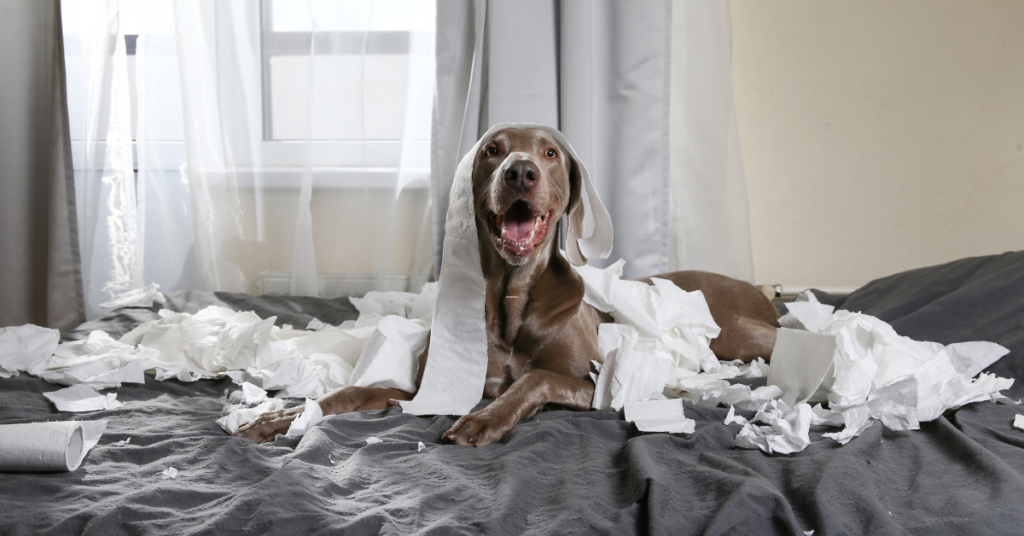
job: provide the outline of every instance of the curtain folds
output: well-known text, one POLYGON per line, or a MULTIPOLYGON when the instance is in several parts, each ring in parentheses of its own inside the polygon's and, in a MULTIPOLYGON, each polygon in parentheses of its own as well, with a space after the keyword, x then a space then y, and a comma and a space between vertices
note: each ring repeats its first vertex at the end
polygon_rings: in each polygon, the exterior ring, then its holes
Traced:
POLYGON ((697 269, 719 273, 754 283, 748 196, 740 146, 731 72, 731 26, 728 0, 677 1, 673 14, 671 124, 671 178, 672 215, 669 264, 672 270, 697 269))
POLYGON ((0 327, 29 323, 70 330, 85 319, 84 313, 75 203, 75 187, 71 156, 60 5, 58 0, 31 2, 4 0, 0 2, 0 51, 0 71, 8 74, 0 88, 0 198, 0 289, 0 327))
POLYGON ((654 1, 641 3, 600 0, 438 0, 437 89, 434 116, 432 184, 435 264, 439 266, 448 196, 455 165, 485 130, 497 122, 539 122, 560 128, 587 165, 616 228, 612 257, 592 263, 602 267, 620 258, 626 259, 625 277, 638 277, 682 269, 704 269, 752 280, 748 208, 732 102, 731 69, 726 28, 728 5, 717 1, 695 2, 654 1))

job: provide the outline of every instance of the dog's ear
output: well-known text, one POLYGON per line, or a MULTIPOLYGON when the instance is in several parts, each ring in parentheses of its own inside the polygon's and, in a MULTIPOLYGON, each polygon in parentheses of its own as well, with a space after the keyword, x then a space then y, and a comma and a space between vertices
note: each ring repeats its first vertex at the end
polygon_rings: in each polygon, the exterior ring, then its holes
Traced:
POLYGON ((585 212, 582 194, 583 182, 580 167, 575 158, 570 156, 569 174, 570 192, 569 201, 566 212, 568 223, 566 242, 566 251, 569 262, 577 266, 585 265, 587 260, 580 250, 578 239, 582 238, 584 231, 584 220, 585 212))

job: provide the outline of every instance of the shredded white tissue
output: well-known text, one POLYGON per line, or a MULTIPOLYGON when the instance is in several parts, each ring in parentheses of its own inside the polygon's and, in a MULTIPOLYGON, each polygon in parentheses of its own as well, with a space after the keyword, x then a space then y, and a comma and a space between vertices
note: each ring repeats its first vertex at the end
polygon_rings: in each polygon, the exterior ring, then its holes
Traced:
POLYGON ((152 283, 143 287, 130 290, 119 294, 110 300, 99 304, 100 307, 107 309, 114 309, 122 307, 151 307, 154 302, 162 304, 166 304, 166 297, 159 291, 160 285, 156 283, 152 283))
POLYGON ((263 413, 267 412, 278 411, 284 409, 285 403, 284 399, 270 398, 251 408, 244 405, 238 405, 230 406, 228 414, 216 420, 216 423, 229 434, 234 434, 240 426, 254 419, 263 413))
POLYGON ((292 421, 288 430, 285 435, 287 437, 301 437, 324 418, 320 405, 316 401, 306 398, 304 406, 304 411, 292 421))
POLYGON ((366 442, 368 445, 381 443, 384 441, 379 438, 372 436, 368 438, 367 437, 366 442))
POLYGON ((114 447, 122 447, 127 445, 130 443, 131 437, 128 437, 128 438, 111 443, 109 446, 114 447))
POLYGON ((64 412, 89 412, 116 408, 125 404, 116 400, 116 393, 101 394, 90 387, 83 385, 76 385, 61 390, 45 393, 45 397, 52 401, 58 410, 64 412))
POLYGON ((604 323, 599 326, 598 335, 599 349, 604 357, 604 362, 599 368, 592 405, 597 410, 620 410, 628 402, 643 400, 660 397, 665 385, 665 378, 672 364, 672 359, 668 352, 661 349, 659 341, 641 336, 636 328, 623 324, 604 323))
POLYGON ((47 364, 58 345, 60 337, 59 330, 44 328, 30 324, 28 325, 0 328, 0 378, 8 378, 19 375, 19 371, 26 371, 32 374, 37 374, 45 369, 47 364))
POLYGON ((640 431, 651 432, 683 433, 692 434, 695 428, 695 421, 685 417, 681 398, 671 399, 636 401, 626 402, 624 410, 625 420, 634 423, 640 431))
POLYGON ((361 355, 349 378, 350 383, 356 386, 392 388, 408 392, 417 392, 417 387, 415 382, 418 370, 418 357, 426 348, 429 332, 429 324, 393 315, 389 315, 382 318, 361 355))
POLYGON ((730 406, 726 417, 724 420, 724 424, 738 424, 745 425, 749 422, 745 417, 735 414, 735 406, 730 406))
POLYGON ((161 474, 165 480, 168 479, 174 479, 177 477, 178 471, 175 467, 171 466, 161 472, 161 474))
POLYGON ((248 382, 243 382, 241 386, 243 395, 243 402, 250 405, 255 404, 259 404, 267 399, 267 395, 266 391, 248 382))
MULTIPOLYGON (((912 430, 952 408, 979 401, 1006 401, 1001 393, 1014 381, 981 372, 1009 351, 996 343, 973 341, 944 345, 901 337, 885 321, 820 304, 810 291, 801 295, 779 322, 800 332, 781 330, 771 367, 760 358, 750 363, 717 360, 708 345, 720 332, 701 292, 685 292, 666 279, 652 278, 653 285, 621 280, 622 261, 602 270, 585 266, 576 269, 585 283, 585 302, 614 316, 618 324, 601 324, 598 343, 605 363, 594 363, 594 408, 607 409, 679 404, 671 419, 635 419, 644 430, 688 430, 679 396, 698 404, 731 407, 725 422, 743 424, 736 444, 773 453, 797 452, 810 444, 806 429, 812 424, 844 428, 824 435, 845 444, 879 420, 892 430, 912 430), (768 376, 768 385, 755 389, 728 380, 768 376), (735 409, 758 412, 748 423, 735 409)), ((275 319, 212 305, 193 315, 162 309, 157 320, 144 323, 116 341, 102 331, 91 332, 85 340, 59 344, 59 332, 30 325, 0 329, 0 378, 27 372, 53 383, 74 387, 46 394, 61 411, 93 411, 119 406, 114 393, 102 395, 95 390, 145 381, 145 371, 153 371, 157 380, 173 378, 184 381, 227 376, 242 387, 243 405, 229 407, 217 424, 230 433, 263 412, 283 409, 283 398, 306 398, 306 411, 292 423, 288 436, 299 437, 323 417, 318 404, 311 400, 345 385, 385 386, 415 391, 415 375, 433 315, 437 284, 432 282, 419 293, 373 292, 353 301, 361 316, 334 327, 313 319, 305 330, 274 326, 275 319), (266 399, 266 390, 279 391, 274 399, 266 399)))
POLYGON ((1017 429, 1024 430, 1024 415, 1016 414, 1014 420, 1013 426, 1017 429))
POLYGON ((787 328, 803 330, 814 332, 819 332, 834 311, 834 307, 829 305, 821 304, 816 297, 809 289, 800 294, 791 302, 786 304, 788 313, 779 318, 780 325, 787 328))
POLYGON ((417 451, 418 453, 423 452, 427 450, 427 448, 424 443, 422 441, 418 442, 417 451))
POLYGON ((824 433, 823 437, 831 438, 844 445, 859 435, 873 424, 866 406, 858 406, 842 412, 845 427, 841 431, 832 433, 824 433))
POLYGON ((813 535, 815 532, 815 530, 807 530, 809 531, 804 531, 804 535, 807 536, 813 536, 813 535))
POLYGON ((773 453, 788 454, 802 451, 810 444, 809 433, 812 412, 810 406, 805 403, 799 404, 793 409, 780 400, 774 400, 756 413, 751 421, 744 425, 736 438, 736 445, 746 448, 757 448, 769 454, 773 453), (764 426, 753 424, 760 421, 764 426))

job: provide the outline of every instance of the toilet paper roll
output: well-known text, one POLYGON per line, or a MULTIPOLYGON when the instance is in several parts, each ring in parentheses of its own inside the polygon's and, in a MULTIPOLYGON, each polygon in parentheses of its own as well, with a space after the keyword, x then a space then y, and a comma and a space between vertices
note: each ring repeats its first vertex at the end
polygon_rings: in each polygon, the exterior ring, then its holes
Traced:
POLYGON ((35 471, 73 471, 78 468, 89 449, 97 443, 106 425, 106 421, 66 421, 60 422, 29 423, 0 425, 0 471, 10 472, 35 471))

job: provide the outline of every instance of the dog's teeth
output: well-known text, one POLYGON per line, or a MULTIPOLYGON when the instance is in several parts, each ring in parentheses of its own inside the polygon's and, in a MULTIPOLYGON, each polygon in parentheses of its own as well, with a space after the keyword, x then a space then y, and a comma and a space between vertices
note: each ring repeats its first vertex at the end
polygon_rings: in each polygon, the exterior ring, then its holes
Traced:
POLYGON ((535 219, 535 225, 537 226, 541 225, 541 224, 543 220, 541 216, 537 216, 535 219))
POLYGON ((501 237, 504 241, 506 233, 507 230, 505 226, 503 224, 501 227, 501 237))

